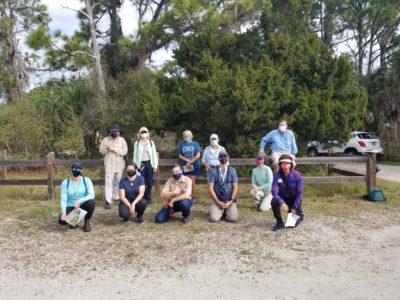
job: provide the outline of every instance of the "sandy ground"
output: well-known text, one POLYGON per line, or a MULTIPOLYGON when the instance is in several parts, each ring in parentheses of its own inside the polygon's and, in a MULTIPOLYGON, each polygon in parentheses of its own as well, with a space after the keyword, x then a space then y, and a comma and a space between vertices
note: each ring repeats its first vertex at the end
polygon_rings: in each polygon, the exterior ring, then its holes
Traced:
POLYGON ((114 212, 97 209, 92 232, 87 234, 78 229, 72 230, 56 225, 53 218, 47 217, 28 222, 8 217, 0 220, 0 299, 400 299, 400 223, 397 212, 382 209, 379 214, 362 211, 355 217, 349 218, 337 216, 325 217, 309 211, 304 221, 299 227, 274 233, 269 230, 274 223, 271 212, 243 216, 238 225, 223 221, 216 224, 209 224, 202 210, 194 208, 194 219, 188 224, 183 224, 178 220, 161 225, 154 224, 151 219, 156 208, 153 204, 143 224, 138 225, 133 222, 126 224, 119 221, 114 212))
MULTIPOLYGON (((378 166, 380 170, 377 174, 377 178, 396 182, 400 182, 400 166, 396 166, 388 165, 378 164, 378 166)), ((357 172, 361 174, 366 174, 366 169, 365 165, 354 163, 348 163, 344 164, 335 164, 335 167, 340 169, 357 172)))

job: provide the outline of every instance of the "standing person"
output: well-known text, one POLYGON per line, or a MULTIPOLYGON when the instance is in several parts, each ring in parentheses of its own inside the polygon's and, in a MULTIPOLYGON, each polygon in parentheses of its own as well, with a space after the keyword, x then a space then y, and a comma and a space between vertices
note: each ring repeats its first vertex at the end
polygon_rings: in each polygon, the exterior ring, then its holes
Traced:
MULTIPOLYGON (((275 168, 278 169, 278 163, 279 157, 283 154, 290 154, 294 158, 298 151, 294 135, 292 131, 287 129, 288 125, 287 120, 279 120, 279 128, 271 131, 261 139, 260 146, 260 152, 264 153, 265 146, 271 142, 271 157, 275 168)), ((295 166, 295 162, 293 159, 293 163, 295 166)))
POLYGON ((303 183, 301 175, 298 171, 294 170, 293 158, 288 154, 283 154, 279 159, 279 170, 273 174, 272 193, 273 198, 271 204, 276 223, 273 228, 273 232, 283 228, 284 224, 281 215, 281 211, 286 212, 290 212, 294 215, 296 214, 300 217, 298 222, 302 221, 304 217, 304 214, 301 208, 303 191, 303 183))
MULTIPOLYGON (((88 232, 92 230, 91 226, 89 222, 93 214, 95 207, 95 195, 93 185, 91 180, 87 177, 82 176, 82 165, 78 162, 74 162, 71 167, 72 176, 64 180, 61 185, 60 199, 60 203, 61 211, 58 221, 59 225, 66 225, 67 215, 75 208, 80 208, 86 211, 88 213, 85 215, 84 222, 83 231, 88 232)), ((77 228, 71 226, 69 228, 77 228)))
POLYGON ((182 223, 188 223, 191 211, 192 202, 191 195, 192 183, 190 178, 183 175, 182 169, 180 165, 177 164, 172 167, 171 179, 170 177, 165 184, 161 193, 161 198, 163 201, 167 201, 161 210, 156 214, 155 219, 155 223, 163 223, 169 220, 173 216, 175 212, 182 212, 182 223))
POLYGON ((150 138, 149 130, 145 127, 140 127, 138 134, 138 140, 134 144, 133 161, 138 167, 139 165, 141 175, 144 177, 145 183, 145 192, 144 197, 149 203, 151 200, 151 194, 153 182, 153 173, 157 172, 158 164, 158 160, 156 147, 154 143, 150 138))
POLYGON ((124 157, 127 154, 128 150, 127 144, 124 138, 120 136, 121 132, 120 126, 117 124, 113 124, 109 130, 109 136, 104 138, 101 143, 99 151, 104 156, 105 176, 105 200, 104 209, 110 209, 112 204, 112 199, 119 200, 119 182, 121 178, 123 172, 125 168, 125 164, 124 157))
POLYGON ((250 192, 251 196, 255 198, 258 206, 258 210, 265 212, 271 208, 271 203, 272 197, 271 190, 273 175, 272 171, 270 167, 265 165, 265 154, 261 153, 257 153, 256 157, 256 161, 257 167, 252 170, 252 188, 250 192))
POLYGON ((185 130, 183 133, 183 142, 180 143, 178 150, 178 152, 180 163, 183 169, 183 174, 191 179, 192 183, 192 197, 193 201, 196 201, 196 177, 200 175, 200 160, 201 149, 198 143, 193 140, 193 133, 189 130, 185 130))
POLYGON ((205 167, 207 171, 207 173, 211 171, 211 169, 220 165, 218 158, 220 151, 225 151, 225 149, 223 146, 219 145, 219 139, 217 134, 211 134, 210 139, 210 145, 206 147, 203 153, 202 159, 202 163, 205 167))
POLYGON ((233 222, 237 222, 238 220, 237 200, 238 184, 238 180, 236 170, 232 167, 228 165, 229 159, 229 154, 225 151, 220 151, 218 158, 219 158, 220 166, 212 169, 208 174, 208 181, 209 191, 212 197, 211 206, 209 214, 211 222, 216 222, 220 220, 224 213, 226 214, 226 220, 233 222))
POLYGON ((118 209, 119 211, 119 216, 125 221, 129 221, 131 215, 134 215, 136 212, 136 220, 139 224, 143 222, 143 215, 145 210, 147 206, 147 202, 144 198, 145 188, 145 181, 143 177, 137 174, 137 167, 135 163, 128 163, 126 168, 127 176, 120 181, 119 186, 120 201, 118 209))

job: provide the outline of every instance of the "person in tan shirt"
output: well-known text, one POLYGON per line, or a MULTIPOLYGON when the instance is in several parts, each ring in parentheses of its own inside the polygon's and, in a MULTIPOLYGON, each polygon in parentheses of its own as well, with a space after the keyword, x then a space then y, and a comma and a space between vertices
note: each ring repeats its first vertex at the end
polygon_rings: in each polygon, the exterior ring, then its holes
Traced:
POLYGON ((99 150, 102 155, 104 155, 105 177, 105 201, 104 208, 110 209, 112 204, 112 199, 119 200, 119 183, 123 172, 125 168, 125 164, 124 157, 128 151, 128 147, 126 142, 124 138, 120 136, 121 132, 120 126, 117 124, 113 124, 109 130, 109 135, 103 139, 99 150))
POLYGON ((167 202, 160 211, 156 214, 155 219, 155 223, 163 223, 169 220, 173 216, 175 212, 182 212, 182 223, 188 223, 191 211, 192 201, 191 195, 192 191, 192 180, 188 177, 183 175, 183 171, 181 165, 175 164, 172 169, 171 176, 165 184, 161 193, 161 199, 167 202))

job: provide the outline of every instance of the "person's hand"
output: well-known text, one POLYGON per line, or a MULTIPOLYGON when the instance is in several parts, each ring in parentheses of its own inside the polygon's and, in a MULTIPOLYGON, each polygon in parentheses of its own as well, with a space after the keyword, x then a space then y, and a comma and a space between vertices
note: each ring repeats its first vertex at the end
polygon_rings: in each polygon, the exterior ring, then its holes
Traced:
POLYGON ((225 203, 225 209, 228 209, 233 203, 232 199, 231 201, 230 199, 229 201, 225 203))
POLYGON ((281 211, 284 212, 288 212, 288 206, 286 204, 282 204, 280 207, 281 211))
POLYGON ((211 168, 210 164, 206 163, 206 168, 207 172, 210 172, 212 168, 211 168))
POLYGON ((76 202, 75 200, 74 207, 75 209, 76 207, 76 209, 80 207, 80 202, 78 199, 76 202))
POLYGON ((254 187, 252 190, 253 193, 257 193, 260 189, 258 187, 254 187))
POLYGON ((297 211, 295 209, 291 209, 291 213, 294 215, 296 215, 297 211))
POLYGON ((62 213, 60 217, 61 222, 62 221, 66 221, 67 217, 67 214, 66 213, 62 213))
POLYGON ((157 168, 153 168, 153 173, 157 173, 158 169, 157 168))
POLYGON ((191 160, 187 160, 186 162, 186 166, 190 166, 192 163, 192 161, 191 160))
POLYGON ((217 200, 217 204, 220 208, 225 209, 225 203, 221 201, 217 200))
POLYGON ((173 206, 174 202, 175 201, 171 200, 168 202, 168 205, 171 209, 173 206))
POLYGON ((135 205, 131 204, 130 207, 130 214, 133 215, 135 214, 135 205))

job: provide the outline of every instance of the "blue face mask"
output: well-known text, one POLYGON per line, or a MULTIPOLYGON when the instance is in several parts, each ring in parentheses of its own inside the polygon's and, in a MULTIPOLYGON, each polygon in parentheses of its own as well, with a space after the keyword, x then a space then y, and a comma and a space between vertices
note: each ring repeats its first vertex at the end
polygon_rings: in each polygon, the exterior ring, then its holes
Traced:
POLYGON ((182 176, 182 173, 180 172, 178 173, 176 173, 172 174, 172 176, 175 180, 179 180, 182 176))
POLYGON ((184 139, 184 141, 190 141, 192 138, 189 136, 185 136, 184 139))

